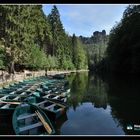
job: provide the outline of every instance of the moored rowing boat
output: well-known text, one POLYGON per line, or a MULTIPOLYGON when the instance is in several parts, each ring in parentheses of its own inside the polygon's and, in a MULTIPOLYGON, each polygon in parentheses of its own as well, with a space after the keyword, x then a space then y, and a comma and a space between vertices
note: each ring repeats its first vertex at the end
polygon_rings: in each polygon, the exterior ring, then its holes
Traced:
POLYGON ((20 104, 20 105, 16 107, 15 112, 14 110, 12 121, 14 130, 16 135, 51 135, 55 133, 55 130, 51 122, 47 116, 42 110, 35 106, 31 104, 20 104))

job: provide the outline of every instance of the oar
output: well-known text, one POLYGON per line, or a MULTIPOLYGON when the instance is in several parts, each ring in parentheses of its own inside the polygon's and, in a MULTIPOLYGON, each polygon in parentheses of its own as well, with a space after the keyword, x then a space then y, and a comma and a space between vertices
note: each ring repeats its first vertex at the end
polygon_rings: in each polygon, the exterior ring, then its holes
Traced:
POLYGON ((66 95, 62 95, 66 92, 60 92, 62 93, 57 94, 59 93, 52 93, 49 95, 56 95, 64 97, 66 95))
POLYGON ((18 105, 22 103, 20 102, 12 102, 0 101, 0 105, 2 103, 9 104, 13 104, 18 105))
POLYGON ((40 120, 41 120, 42 123, 47 132, 50 134, 52 133, 52 130, 48 123, 46 122, 42 116, 39 111, 35 111, 35 112, 40 120))
MULTIPOLYGON (((9 95, 8 96, 8 97, 13 96, 14 97, 15 96, 16 97, 20 95, 20 97, 27 97, 29 95, 25 95, 15 94, 10 94, 4 93, 0 93, 0 99, 2 95, 2 97, 9 95)), ((22 93, 23 93, 23 92, 22 91, 22 93)))

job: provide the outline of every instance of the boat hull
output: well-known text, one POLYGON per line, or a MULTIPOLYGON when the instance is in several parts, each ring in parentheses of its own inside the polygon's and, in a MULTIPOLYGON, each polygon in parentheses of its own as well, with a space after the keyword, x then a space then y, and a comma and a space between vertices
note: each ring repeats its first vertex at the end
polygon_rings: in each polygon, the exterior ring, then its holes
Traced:
POLYGON ((43 124, 40 121, 38 117, 35 113, 35 111, 39 111, 43 117, 44 119, 49 125, 52 130, 51 134, 54 134, 55 132, 55 131, 51 123, 51 122, 44 112, 37 107, 33 105, 29 104, 22 104, 18 106, 17 107, 14 112, 13 114, 12 121, 13 127, 16 135, 49 135, 44 128, 43 124))

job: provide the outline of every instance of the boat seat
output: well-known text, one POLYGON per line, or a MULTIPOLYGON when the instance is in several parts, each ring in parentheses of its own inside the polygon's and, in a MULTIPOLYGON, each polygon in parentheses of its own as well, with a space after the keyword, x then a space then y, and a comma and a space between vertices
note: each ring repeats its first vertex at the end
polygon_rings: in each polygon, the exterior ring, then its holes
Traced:
POLYGON ((22 115, 17 118, 17 120, 19 120, 26 119, 37 115, 34 113, 32 114, 26 115, 22 115))
POLYGON ((56 104, 52 104, 52 105, 45 107, 45 109, 50 109, 55 106, 56 106, 56 104))
POLYGON ((20 133, 21 132, 29 130, 43 125, 41 124, 43 123, 39 122, 31 125, 30 125, 19 128, 20 133))
MULTIPOLYGON (((21 96, 27 94, 24 92, 22 93, 12 100, 14 101, 15 99, 15 101, 19 99, 21 96)), ((4 108, 2 109, 7 108, 10 106, 10 105, 11 104, 7 104, 2 107, 0 108, 4 108)), ((7 96, 8 96, 8 95, 7 94, 7 96)), ((3 96, 3 98, 4 98, 4 97, 3 96)), ((1 97, 1 99, 2 99, 2 98, 1 97)))
POLYGON ((35 103, 35 105, 40 105, 45 103, 49 101, 46 100, 38 103, 35 103))

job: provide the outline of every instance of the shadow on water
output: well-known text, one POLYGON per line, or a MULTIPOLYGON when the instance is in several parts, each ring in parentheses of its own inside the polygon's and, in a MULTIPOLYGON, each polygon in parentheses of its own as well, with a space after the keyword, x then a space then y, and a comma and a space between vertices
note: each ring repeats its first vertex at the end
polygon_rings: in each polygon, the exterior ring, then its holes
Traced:
POLYGON ((140 84, 139 86, 140 81, 138 78, 114 77, 109 77, 102 79, 95 75, 87 73, 73 74, 66 78, 70 81, 71 87, 71 96, 68 100, 69 108, 67 112, 68 119, 61 127, 61 134, 78 135, 76 134, 85 135, 135 135, 140 134, 140 130, 138 130, 140 125, 140 113, 139 109, 140 105, 140 84), (131 125, 133 130, 128 130, 127 127, 131 125), (137 125, 137 128, 134 128, 134 125, 137 125))
POLYGON ((140 104, 140 81, 139 77, 130 76, 128 77, 113 76, 104 80, 106 81, 108 88, 107 86, 108 100, 111 107, 112 108, 111 113, 114 119, 115 119, 120 123, 117 125, 121 125, 123 127, 123 131, 128 135, 140 135, 140 110, 139 112, 140 104), (132 127, 132 131, 131 129, 129 130, 128 131, 127 126, 131 126, 132 127), (137 125, 135 128, 134 125, 137 125))

